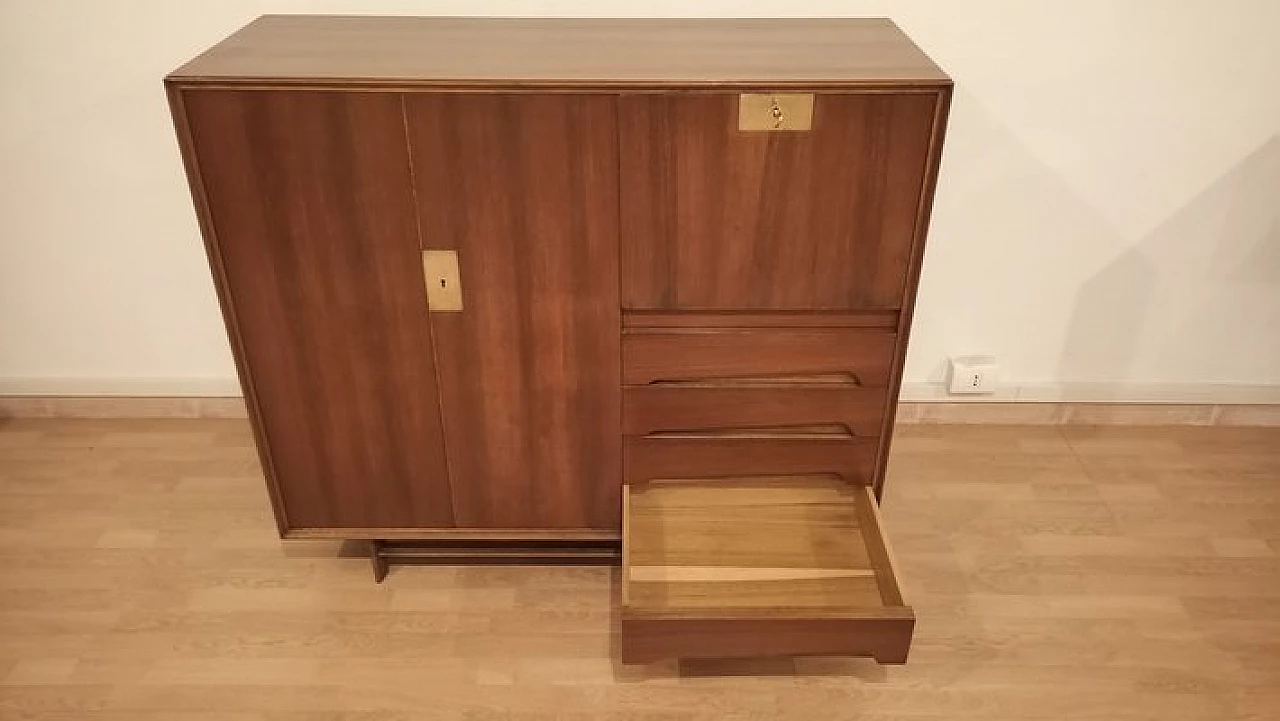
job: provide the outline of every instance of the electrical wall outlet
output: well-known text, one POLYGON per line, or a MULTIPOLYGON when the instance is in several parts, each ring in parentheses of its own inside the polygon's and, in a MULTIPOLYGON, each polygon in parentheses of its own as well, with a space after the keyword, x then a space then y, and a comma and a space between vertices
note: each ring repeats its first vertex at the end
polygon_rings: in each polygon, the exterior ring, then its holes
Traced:
POLYGON ((949 358, 948 389, 951 394, 990 394, 995 392, 998 379, 999 369, 994 356, 954 356, 949 358))

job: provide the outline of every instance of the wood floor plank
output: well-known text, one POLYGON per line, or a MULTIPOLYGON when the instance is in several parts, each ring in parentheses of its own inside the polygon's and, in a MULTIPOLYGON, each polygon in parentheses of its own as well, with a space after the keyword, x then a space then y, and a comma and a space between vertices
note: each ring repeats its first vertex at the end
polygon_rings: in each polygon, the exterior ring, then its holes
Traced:
POLYGON ((187 721, 466 719, 911 719, 915 721, 969 719, 1268 719, 1280 710, 1280 430, 1273 428, 1197 428, 905 426, 894 445, 882 511, 904 588, 918 618, 910 663, 891 668, 849 658, 676 662, 630 667, 615 663, 617 568, 403 567, 375 586, 358 548, 332 542, 281 542, 276 536, 247 425, 243 420, 43 420, 0 421, 0 719, 187 721))

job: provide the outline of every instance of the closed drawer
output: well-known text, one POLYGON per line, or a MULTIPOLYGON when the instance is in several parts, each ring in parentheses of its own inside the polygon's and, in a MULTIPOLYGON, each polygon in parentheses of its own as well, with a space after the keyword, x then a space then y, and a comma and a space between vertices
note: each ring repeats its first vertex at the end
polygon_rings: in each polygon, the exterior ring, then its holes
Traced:
POLYGON ((662 382, 744 378, 763 379, 807 375, 825 376, 829 379, 866 387, 884 387, 888 385, 896 335, 890 330, 867 328, 718 328, 697 329, 627 330, 622 337, 623 384, 642 385, 662 382))
POLYGON ((869 483, 873 475, 895 338, 892 331, 876 328, 700 328, 629 329, 623 334, 624 418, 623 474, 625 483, 672 478, 700 478, 768 474, 832 474, 852 483, 869 483))
POLYGON ((825 383, 800 380, 784 383, 678 383, 626 387, 623 391, 623 434, 641 435, 665 431, 733 430, 815 426, 828 427, 854 436, 869 437, 879 435, 885 407, 887 389, 882 387, 867 388, 847 383, 825 383))
POLYGON ((852 484, 870 484, 873 476, 877 446, 877 438, 859 438, 837 433, 784 433, 668 433, 623 437, 623 483, 635 483, 658 479, 688 479, 759 475, 830 474, 852 484))
POLYGON ((621 635, 620 649, 623 662, 640 663, 670 658, 817 655, 870 656, 883 663, 904 663, 907 657, 915 616, 903 599, 871 491, 817 476, 767 479, 722 479, 716 482, 661 482, 630 484, 624 488, 621 635))

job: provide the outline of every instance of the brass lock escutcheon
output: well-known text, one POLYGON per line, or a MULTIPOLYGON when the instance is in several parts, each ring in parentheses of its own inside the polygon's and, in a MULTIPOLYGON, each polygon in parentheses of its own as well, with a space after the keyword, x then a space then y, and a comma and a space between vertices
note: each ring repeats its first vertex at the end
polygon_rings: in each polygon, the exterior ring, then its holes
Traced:
POLYGON ((808 131, 812 126, 814 95, 810 93, 750 93, 739 95, 738 114, 738 129, 745 131, 808 131))
POLYGON ((462 293, 457 252, 452 250, 424 250, 421 254, 429 312, 455 312, 463 310, 462 293))

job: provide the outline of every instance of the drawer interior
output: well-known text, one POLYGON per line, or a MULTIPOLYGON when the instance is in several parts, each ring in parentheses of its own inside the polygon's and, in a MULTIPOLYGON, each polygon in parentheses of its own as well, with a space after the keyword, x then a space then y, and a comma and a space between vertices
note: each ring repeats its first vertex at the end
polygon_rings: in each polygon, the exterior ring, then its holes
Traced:
POLYGON ((869 655, 887 663, 904 661, 914 621, 911 609, 904 603, 871 491, 826 475, 725 479, 657 481, 627 485, 624 494, 622 657, 629 663, 667 658, 828 654, 869 655))

